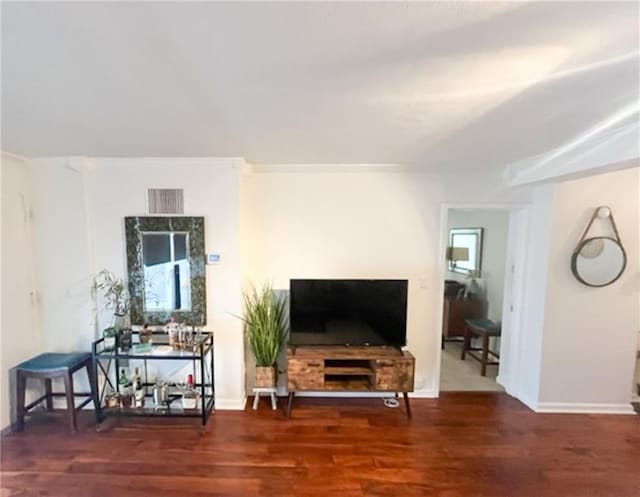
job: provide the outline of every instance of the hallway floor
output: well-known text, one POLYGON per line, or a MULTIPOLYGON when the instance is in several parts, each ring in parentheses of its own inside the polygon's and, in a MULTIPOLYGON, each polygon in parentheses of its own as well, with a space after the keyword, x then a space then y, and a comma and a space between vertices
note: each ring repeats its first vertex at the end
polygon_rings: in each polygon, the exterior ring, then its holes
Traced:
POLYGON ((487 376, 484 377, 480 375, 481 367, 479 362, 472 358, 468 357, 463 361, 460 358, 462 348, 462 344, 457 342, 447 342, 442 353, 442 359, 440 389, 442 391, 504 391, 503 387, 496 383, 496 377, 498 370, 498 366, 487 366, 487 376))

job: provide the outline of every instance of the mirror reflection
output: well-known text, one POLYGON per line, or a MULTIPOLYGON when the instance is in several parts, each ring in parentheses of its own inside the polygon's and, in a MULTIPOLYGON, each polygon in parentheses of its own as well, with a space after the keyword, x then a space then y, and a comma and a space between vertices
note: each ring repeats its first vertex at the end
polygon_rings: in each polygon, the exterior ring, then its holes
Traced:
POLYGON ((191 280, 189 258, 189 237, 187 232, 142 232, 142 250, 144 281, 144 299, 143 303, 145 311, 162 311, 183 310, 187 311, 191 309, 190 284, 191 280))
POLYGON ((612 283, 618 279, 625 269, 626 263, 626 255, 621 245, 614 239, 607 237, 595 237, 584 240, 578 248, 573 257, 573 271, 576 277, 582 282, 590 286, 605 286, 612 283))
POLYGON ((450 271, 470 275, 474 277, 480 277, 481 273, 481 263, 483 228, 451 228, 449 231, 449 245, 447 255, 450 271))

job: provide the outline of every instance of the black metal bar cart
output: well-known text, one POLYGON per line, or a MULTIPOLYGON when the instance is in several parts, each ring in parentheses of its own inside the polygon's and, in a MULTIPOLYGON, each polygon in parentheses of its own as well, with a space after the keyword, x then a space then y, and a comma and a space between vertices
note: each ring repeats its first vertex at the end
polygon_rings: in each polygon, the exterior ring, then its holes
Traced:
POLYGON ((214 411, 215 401, 214 374, 214 349, 212 332, 202 332, 187 345, 183 344, 177 349, 169 345, 166 334, 161 332, 153 332, 151 345, 143 346, 139 344, 139 332, 133 332, 131 349, 124 350, 116 345, 110 350, 106 350, 104 337, 97 340, 92 344, 93 362, 99 400, 96 412, 96 421, 101 422, 108 416, 151 416, 200 418, 203 428, 214 411), (157 382, 148 382, 148 363, 152 361, 181 361, 191 364, 193 383, 190 391, 197 400, 194 407, 186 406, 184 399, 186 385, 182 382, 168 382, 162 385, 166 390, 166 395, 161 403, 155 402, 152 389, 159 387, 157 382), (121 365, 141 364, 142 369, 141 380, 144 391, 144 400, 142 406, 133 406, 117 401, 121 397, 121 386, 118 377, 121 365), (108 401, 115 397, 116 403, 108 401))

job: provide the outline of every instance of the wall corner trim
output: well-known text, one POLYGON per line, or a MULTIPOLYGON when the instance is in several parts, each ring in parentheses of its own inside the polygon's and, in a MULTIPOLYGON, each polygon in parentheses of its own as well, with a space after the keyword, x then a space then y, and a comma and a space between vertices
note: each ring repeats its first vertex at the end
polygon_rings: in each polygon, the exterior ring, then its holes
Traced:
POLYGON ((539 402, 537 406, 534 410, 537 413, 555 413, 578 414, 636 414, 630 403, 626 404, 592 403, 570 403, 548 402, 539 402))
POLYGON ((513 396, 534 412, 538 412, 537 407, 537 401, 536 401, 528 396, 523 394, 518 394, 520 395, 513 395, 513 396))
POLYGON ((238 158, 233 158, 231 165, 232 169, 238 171, 241 176, 245 176, 253 174, 254 170, 254 165, 251 163, 240 157, 238 158))

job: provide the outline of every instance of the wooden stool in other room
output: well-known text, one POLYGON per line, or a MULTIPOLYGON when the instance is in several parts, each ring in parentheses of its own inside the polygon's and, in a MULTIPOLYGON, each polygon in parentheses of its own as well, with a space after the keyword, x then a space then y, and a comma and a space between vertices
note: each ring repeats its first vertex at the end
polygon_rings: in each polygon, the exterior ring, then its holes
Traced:
POLYGON ((465 329, 463 346, 461 356, 461 360, 465 360, 466 353, 467 354, 481 363, 481 375, 486 377, 486 367, 489 365, 499 365, 499 355, 489 349, 489 337, 499 337, 501 333, 500 327, 492 321, 484 318, 465 319, 465 329), (482 339, 482 344, 480 348, 471 348, 471 342, 472 335, 482 339), (496 358, 496 361, 490 361, 489 356, 496 358), (481 352, 480 357, 473 352, 481 352))
POLYGON ((17 393, 17 419, 15 430, 21 432, 24 428, 24 417, 29 411, 45 399, 47 410, 53 410, 53 397, 60 396, 65 396, 67 401, 67 408, 71 431, 75 433, 77 429, 76 412, 92 401, 97 409, 97 386, 91 353, 43 353, 16 366, 17 393), (26 378, 42 379, 44 383, 45 394, 25 407, 26 378), (91 390, 89 393, 74 393, 73 374, 81 368, 86 368, 91 390), (52 393, 52 380, 56 378, 62 378, 64 382, 65 393, 52 393), (75 407, 75 397, 88 397, 79 406, 75 407))

